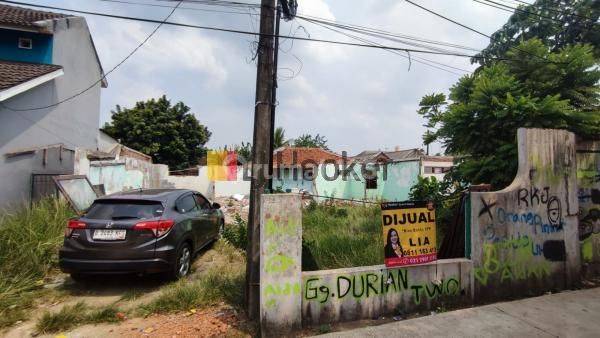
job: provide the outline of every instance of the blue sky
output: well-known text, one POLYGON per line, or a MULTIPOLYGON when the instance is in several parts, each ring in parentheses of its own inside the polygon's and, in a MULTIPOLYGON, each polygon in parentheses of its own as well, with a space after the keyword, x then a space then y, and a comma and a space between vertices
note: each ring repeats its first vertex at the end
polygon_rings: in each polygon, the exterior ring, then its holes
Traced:
MULTIPOLYGON (((445 92, 460 76, 417 63, 413 60, 411 67, 405 58, 382 50, 330 45, 310 42, 283 40, 280 53, 278 101, 276 125, 284 128, 289 139, 305 133, 326 135, 330 149, 355 154, 366 149, 385 149, 422 147, 423 121, 415 112, 422 95, 435 92, 445 92)), ((101 125, 110 119, 110 112, 117 104, 130 108, 136 101, 165 95, 172 100, 186 103, 197 117, 213 134, 208 146, 217 147, 251 141, 255 87, 256 65, 252 58, 255 39, 249 36, 169 26, 163 26, 149 42, 107 79, 110 86, 102 91, 101 125)), ((456 43, 480 49, 488 44, 488 39, 445 21, 399 0, 299 0, 299 13, 436 40, 456 43)), ((111 69, 155 28, 155 24, 86 16, 104 68, 111 69)), ((420 4, 490 34, 507 21, 508 13, 467 0, 414 0, 420 4)), ((245 14, 218 13, 178 8, 170 21, 253 31, 258 31, 258 12, 242 10, 245 14)), ((170 9, 91 0, 27 0, 33 3, 163 20, 170 9)), ((316 38, 348 41, 352 39, 300 20, 282 23, 281 33, 316 38)), ((419 56, 468 70, 474 69, 467 58, 448 56, 419 56)), ((223 9, 218 7, 186 3, 182 6, 202 9, 223 9)), ((168 2, 154 0, 129 0, 164 5, 168 2)), ((433 145, 432 152, 440 151, 440 145, 433 145)))

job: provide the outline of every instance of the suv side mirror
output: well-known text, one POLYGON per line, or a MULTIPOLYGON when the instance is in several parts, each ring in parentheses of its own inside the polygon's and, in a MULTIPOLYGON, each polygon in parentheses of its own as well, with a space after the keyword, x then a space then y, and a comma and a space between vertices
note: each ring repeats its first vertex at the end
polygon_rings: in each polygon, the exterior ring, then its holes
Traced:
POLYGON ((218 203, 214 202, 212 205, 212 208, 215 209, 220 209, 221 207, 222 206, 218 203))

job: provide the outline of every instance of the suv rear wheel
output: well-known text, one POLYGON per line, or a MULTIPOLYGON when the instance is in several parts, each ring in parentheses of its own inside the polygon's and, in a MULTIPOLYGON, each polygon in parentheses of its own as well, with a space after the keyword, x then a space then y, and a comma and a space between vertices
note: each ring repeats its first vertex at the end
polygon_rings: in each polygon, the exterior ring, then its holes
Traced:
POLYGON ((170 279, 176 280, 184 277, 188 275, 191 268, 192 254, 190 245, 184 242, 179 248, 176 258, 171 271, 169 274, 170 279))

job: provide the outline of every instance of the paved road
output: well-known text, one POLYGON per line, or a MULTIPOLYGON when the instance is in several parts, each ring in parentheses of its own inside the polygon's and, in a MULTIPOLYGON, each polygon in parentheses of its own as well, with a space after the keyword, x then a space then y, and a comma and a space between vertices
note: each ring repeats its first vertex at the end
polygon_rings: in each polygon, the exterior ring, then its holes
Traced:
POLYGON ((449 312, 375 326, 361 328, 348 331, 332 333, 318 337, 516 337, 600 337, 600 288, 572 291, 509 302, 499 303, 449 312))

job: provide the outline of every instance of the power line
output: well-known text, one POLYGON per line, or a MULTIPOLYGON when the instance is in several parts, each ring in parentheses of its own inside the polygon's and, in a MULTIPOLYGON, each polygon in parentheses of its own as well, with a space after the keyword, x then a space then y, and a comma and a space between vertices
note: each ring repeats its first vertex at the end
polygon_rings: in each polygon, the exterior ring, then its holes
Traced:
MULTIPOLYGON (((424 64, 437 69, 461 76, 464 75, 442 68, 438 67, 434 65, 428 63, 428 62, 436 64, 468 73, 470 73, 470 71, 455 67, 431 60, 423 58, 413 57, 402 55, 398 51, 388 50, 388 51, 407 59, 411 62, 411 59, 414 58, 416 62, 424 64)), ((321 23, 305 18, 299 18, 311 23, 322 27, 346 36, 356 40, 372 44, 381 45, 371 40, 364 39, 351 34, 346 33, 331 27, 327 27, 325 24, 321 23)))
MULTIPOLYGON (((248 35, 260 36, 261 35, 275 37, 275 34, 263 34, 254 32, 232 29, 172 22, 168 21, 163 22, 158 20, 102 13, 63 8, 59 7, 34 4, 16 1, 0 0, 0 2, 15 4, 48 9, 60 10, 77 13, 105 17, 151 23, 161 23, 165 25, 169 25, 181 27, 193 28, 216 31, 248 35)), ((369 48, 395 50, 416 53, 453 56, 472 58, 483 58, 485 57, 455 52, 439 52, 426 50, 414 49, 381 45, 380 46, 339 41, 333 40, 309 38, 295 36, 281 35, 277 35, 277 37, 293 40, 307 41, 349 46, 369 48)), ((501 57, 489 57, 492 59, 502 61, 512 61, 519 62, 520 60, 501 57)))
MULTIPOLYGON (((297 15, 298 18, 304 19, 308 19, 330 25, 335 26, 339 28, 351 30, 362 33, 367 31, 371 36, 375 36, 375 34, 379 37, 393 41, 409 44, 405 42, 397 39, 391 39, 388 37, 417 41, 428 44, 437 45, 459 49, 469 50, 477 52, 481 50, 475 48, 457 44, 427 39, 404 34, 394 33, 388 31, 352 24, 344 23, 306 15, 297 15)), ((425 45, 418 44, 418 46, 423 46, 425 45)), ((430 48, 429 46, 424 48, 430 48)))
MULTIPOLYGON (((175 6, 168 5, 148 3, 132 1, 118 0, 96 0, 98 1, 105 2, 118 3, 122 4, 144 6, 149 7, 168 8, 172 8, 175 6)), ((258 16, 258 14, 245 12, 235 11, 231 11, 211 9, 192 7, 187 7, 181 6, 177 9, 186 10, 208 12, 212 12, 230 14, 250 15, 254 15, 258 16)))
MULTIPOLYGON (((396 37, 401 39, 412 40, 437 45, 479 52, 480 50, 475 48, 451 43, 421 38, 404 34, 394 33, 387 31, 374 28, 328 20, 324 18, 306 15, 297 15, 298 18, 309 19, 330 25, 335 25, 340 28, 352 30, 358 32, 358 30, 368 31, 372 37, 376 33, 383 36, 396 37)), ((99 1, 120 3, 144 6, 153 6, 170 8, 172 6, 136 2, 121 0, 97 0, 99 1)), ((221 13, 227 13, 257 16, 260 14, 253 13, 230 11, 224 11, 187 7, 180 7, 180 9, 189 10, 214 11, 221 13)), ((380 37, 392 41, 404 43, 410 45, 431 49, 433 48, 420 44, 412 44, 396 39, 392 39, 385 37, 380 37)), ((211 5, 211 3, 207 3, 204 0, 200 5, 211 5)), ((157 1, 171 1, 169 0, 154 0, 157 1)))
MULTIPOLYGON (((561 7, 547 6, 547 9, 556 13, 565 15, 574 16, 593 21, 595 22, 596 21, 592 18, 584 15, 580 15, 576 13, 572 12, 571 13, 555 8, 559 8, 561 7)), ((534 3, 530 3, 520 0, 512 0, 518 3, 524 4, 524 5, 537 7, 537 1, 534 1, 534 3)))
POLYGON ((554 21, 567 26, 568 22, 558 19, 546 16, 516 7, 513 7, 503 4, 490 0, 484 0, 485 2, 478 0, 472 0, 479 3, 485 5, 509 12, 519 12, 533 16, 537 16, 543 19, 554 21))
MULTIPOLYGON (((473 28, 465 25, 457 21, 447 17, 432 10, 415 3, 410 0, 404 0, 408 3, 443 19, 471 31, 481 35, 488 38, 492 41, 496 40, 491 36, 473 28)), ((528 51, 519 48, 514 46, 509 47, 543 60, 550 63, 558 63, 546 59, 528 51)), ((481 59, 485 59, 486 57, 480 56, 482 57, 476 57, 481 59)), ((487 58, 490 58, 489 55, 487 58)))

